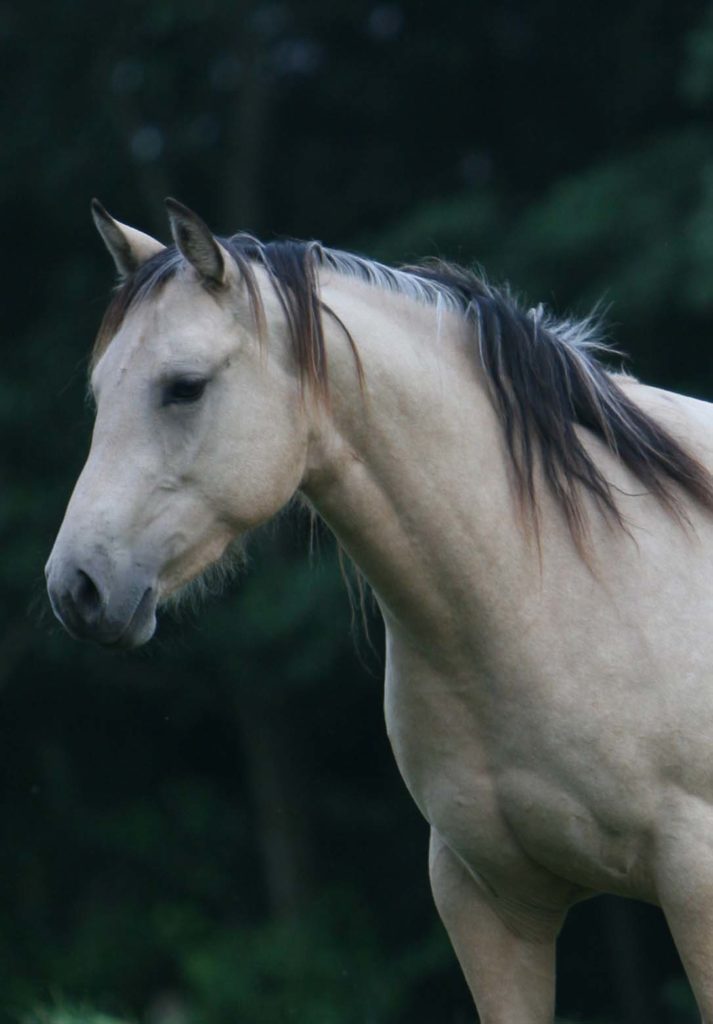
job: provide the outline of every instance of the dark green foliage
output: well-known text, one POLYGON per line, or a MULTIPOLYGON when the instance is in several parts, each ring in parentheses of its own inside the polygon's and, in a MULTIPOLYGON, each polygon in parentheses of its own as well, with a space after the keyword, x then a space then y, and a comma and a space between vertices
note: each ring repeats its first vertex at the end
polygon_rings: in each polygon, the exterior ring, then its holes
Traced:
MULTIPOLYGON (((47 610, 41 571, 88 442, 91 418, 84 399, 86 357, 111 288, 112 268, 90 223, 89 198, 97 193, 118 217, 167 238, 161 200, 170 193, 195 206, 216 230, 306 236, 399 262, 434 254, 474 263, 561 312, 608 304, 615 342, 635 356, 634 370, 655 383, 713 396, 713 141, 713 14, 703 2, 565 5, 548 0, 438 4, 150 0, 114 5, 36 2, 0 5, 2 161, 3 321, 0 609, 0 1019, 3 1024, 278 1024, 421 1024, 470 1020, 470 1001, 431 905, 425 871, 426 831, 392 764, 381 721, 380 625, 372 623, 376 652, 352 634, 350 611, 329 539, 310 561, 305 517, 291 514, 253 540, 251 564, 225 596, 162 623, 159 638, 145 652, 114 657, 76 645, 61 633, 47 610)), ((649 910, 600 900, 573 913, 562 944, 561 1013, 575 1019, 680 1024, 696 1018, 662 921, 649 910)))

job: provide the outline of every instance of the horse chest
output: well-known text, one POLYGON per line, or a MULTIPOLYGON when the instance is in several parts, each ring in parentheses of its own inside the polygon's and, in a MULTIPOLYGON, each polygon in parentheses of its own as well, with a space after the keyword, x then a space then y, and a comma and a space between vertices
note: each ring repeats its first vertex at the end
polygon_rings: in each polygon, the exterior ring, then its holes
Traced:
POLYGON ((385 714, 387 730, 396 761, 407 788, 427 821, 445 837, 467 843, 480 860, 496 858, 510 841, 497 805, 496 780, 489 763, 488 747, 477 716, 462 698, 451 676, 441 675, 423 662, 413 652, 397 651, 389 644, 385 685, 385 714))
POLYGON ((604 889, 647 898, 650 894, 643 850, 646 831, 645 808, 638 777, 610 762, 599 743, 553 744, 546 710, 539 716, 509 708, 508 727, 500 730, 486 708, 466 696, 478 688, 472 674, 461 686, 453 676, 435 671, 411 651, 397 650, 391 645, 387 663, 385 706, 387 729, 398 767, 414 800, 429 823, 472 870, 492 882, 497 889, 511 884, 520 891, 548 890, 557 877, 582 889, 604 889))

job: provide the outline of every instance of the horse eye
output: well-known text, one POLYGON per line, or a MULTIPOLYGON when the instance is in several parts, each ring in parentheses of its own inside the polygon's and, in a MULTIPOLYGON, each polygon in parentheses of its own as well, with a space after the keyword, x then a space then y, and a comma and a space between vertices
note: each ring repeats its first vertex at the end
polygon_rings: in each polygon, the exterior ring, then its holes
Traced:
POLYGON ((201 397, 207 384, 207 380, 203 378, 186 378, 174 379, 165 386, 162 399, 162 405, 189 404, 198 401, 201 397))

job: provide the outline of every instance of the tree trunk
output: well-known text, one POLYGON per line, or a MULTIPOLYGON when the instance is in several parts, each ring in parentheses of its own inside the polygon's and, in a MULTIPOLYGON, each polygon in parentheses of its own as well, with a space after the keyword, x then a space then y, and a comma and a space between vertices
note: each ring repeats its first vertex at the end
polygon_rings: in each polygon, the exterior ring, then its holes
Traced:
POLYGON ((313 864, 308 822, 309 795, 304 768, 288 718, 288 711, 273 700, 254 693, 242 691, 237 699, 237 708, 248 772, 248 777, 254 808, 268 904, 273 917, 287 917, 297 912, 310 900, 313 890, 313 864))

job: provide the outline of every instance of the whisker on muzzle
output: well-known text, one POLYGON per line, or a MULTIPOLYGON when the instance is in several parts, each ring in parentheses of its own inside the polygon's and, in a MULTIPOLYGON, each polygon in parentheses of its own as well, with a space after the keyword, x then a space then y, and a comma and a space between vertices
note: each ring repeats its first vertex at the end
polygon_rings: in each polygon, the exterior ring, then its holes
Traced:
POLYGON ((209 565, 202 573, 179 588, 160 602, 160 607, 170 611, 173 615, 188 611, 195 612, 207 598, 219 596, 226 588, 244 569, 247 563, 246 538, 242 536, 231 543, 219 560, 209 565))

